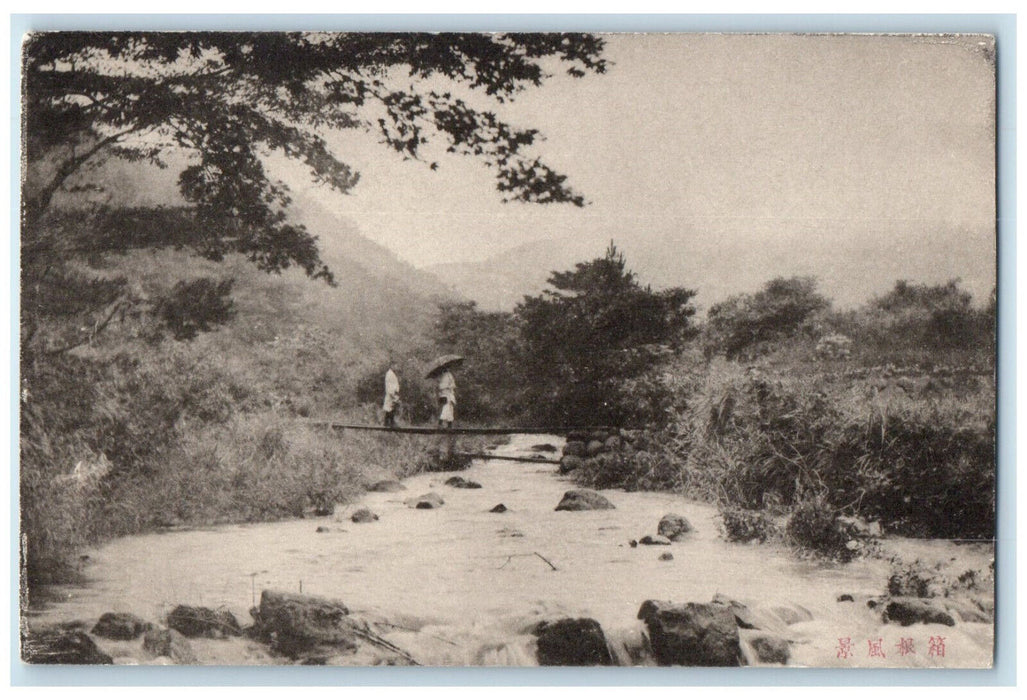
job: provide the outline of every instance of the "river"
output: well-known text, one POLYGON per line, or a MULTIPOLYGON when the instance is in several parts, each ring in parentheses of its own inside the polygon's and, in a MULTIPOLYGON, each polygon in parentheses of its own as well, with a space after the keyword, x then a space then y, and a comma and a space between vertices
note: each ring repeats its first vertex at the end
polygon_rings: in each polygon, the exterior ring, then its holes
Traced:
MULTIPOLYGON (((603 627, 619 664, 652 662, 637 656, 644 625, 635 616, 645 599, 706 602, 719 593, 754 606, 799 605, 814 618, 788 626, 793 665, 842 667, 909 666, 988 667, 992 660, 993 624, 959 622, 955 627, 919 624, 908 627, 886 624, 858 598, 883 594, 890 565, 885 557, 835 564, 800 559, 784 547, 728 543, 718 534, 716 508, 671 494, 603 491, 615 510, 567 512, 553 510, 573 481, 556 473, 554 465, 478 460, 459 476, 482 483, 481 489, 455 489, 443 483, 452 473, 424 473, 405 480, 405 492, 366 494, 331 517, 148 534, 118 539, 85 553, 86 586, 58 588, 59 602, 33 613, 32 624, 95 620, 106 611, 125 611, 156 622, 179 603, 227 608, 246 625, 263 588, 299 591, 341 600, 355 613, 380 622, 388 639, 424 665, 535 665, 531 628, 541 620, 567 616, 595 618, 603 627), (667 546, 630 546, 629 542, 655 532, 660 517, 669 512, 683 514, 695 527, 688 540, 667 546), (439 509, 412 509, 404 501, 430 490, 442 496, 446 503, 439 509), (380 519, 359 525, 348 518, 356 508, 370 508, 380 519), (944 639, 944 656, 928 648, 944 639), (876 639, 884 657, 867 652, 876 639), (851 641, 850 655, 842 654, 840 640, 851 641), (840 594, 853 595, 855 602, 837 602, 840 594), (489 512, 500 502, 509 509, 503 513, 489 512), (911 639, 904 654, 898 650, 901 639, 911 639)), ((994 554, 990 545, 956 545, 948 542, 887 539, 885 553, 945 566, 952 570, 986 569, 994 554)), ((203 664, 281 664, 254 641, 195 640, 194 646, 203 664)), ((538 442, 561 446, 560 437, 518 435, 496 453, 525 456, 538 442)), ((154 663, 139 652, 138 643, 96 641, 120 662, 154 663)), ((375 663, 375 659, 357 655, 352 663, 375 663)))

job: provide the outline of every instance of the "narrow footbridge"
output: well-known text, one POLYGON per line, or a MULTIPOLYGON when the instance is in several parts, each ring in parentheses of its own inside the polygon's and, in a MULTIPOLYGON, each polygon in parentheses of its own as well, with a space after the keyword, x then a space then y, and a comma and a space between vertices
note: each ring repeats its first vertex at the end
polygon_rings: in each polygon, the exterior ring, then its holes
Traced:
MULTIPOLYGON (((304 423, 317 427, 329 428, 341 432, 348 430, 379 432, 396 434, 449 436, 466 435, 511 435, 515 434, 558 435, 565 435, 576 432, 589 432, 612 429, 606 426, 508 427, 453 427, 447 428, 410 426, 406 427, 387 427, 379 425, 353 424, 328 420, 309 419, 304 423)), ((541 457, 527 457, 484 452, 482 453, 457 453, 463 456, 479 459, 486 459, 523 462, 558 464, 560 460, 548 459, 541 457)))

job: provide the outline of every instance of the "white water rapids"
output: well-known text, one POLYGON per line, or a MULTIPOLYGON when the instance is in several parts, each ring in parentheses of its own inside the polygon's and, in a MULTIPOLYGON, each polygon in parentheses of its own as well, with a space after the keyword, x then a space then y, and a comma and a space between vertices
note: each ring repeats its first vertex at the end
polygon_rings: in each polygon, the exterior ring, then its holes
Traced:
MULTIPOLYGON (((422 474, 405 480, 406 492, 365 494, 358 502, 339 508, 333 517, 122 537, 88 553, 87 587, 61 589, 63 600, 32 617, 32 624, 77 620, 90 624, 106 611, 125 611, 158 622, 177 604, 227 608, 245 625, 264 588, 299 591, 341 600, 357 615, 389 623, 377 626, 384 636, 423 665, 535 665, 533 626, 545 618, 592 617, 602 625, 619 664, 653 663, 639 654, 643 624, 635 618, 641 603, 649 598, 679 602, 709 602, 717 592, 756 607, 797 604, 811 611, 814 619, 787 626, 794 665, 843 667, 924 666, 983 667, 991 665, 993 625, 961 622, 954 626, 884 624, 858 597, 883 594, 890 567, 884 559, 865 559, 842 565, 805 562, 783 548, 727 543, 718 533, 715 508, 670 494, 602 491, 617 508, 603 511, 557 512, 553 509, 574 482, 557 474, 555 465, 478 460, 459 476, 482 483, 482 489, 457 489, 442 484, 452 473, 422 474), (655 532, 660 517, 671 512, 682 514, 696 527, 688 540, 667 546, 629 546, 629 541, 655 532), (411 509, 403 501, 429 491, 442 495, 446 504, 435 510, 411 509), (371 508, 381 519, 368 524, 351 523, 349 516, 360 507, 371 508), (929 640, 944 637, 945 655, 929 654, 929 640), (839 659, 839 639, 851 640, 852 655, 839 659), (868 654, 869 642, 880 639, 884 658, 868 654), (901 638, 912 639, 914 653, 899 654, 901 638), (502 514, 489 511, 501 502, 510 510, 502 514), (856 602, 836 602, 845 593, 855 596, 856 602), (670 562, 659 559, 665 551, 674 554, 670 562)), ((993 554, 990 546, 890 539, 885 546, 905 559, 946 562, 953 570, 986 568, 993 554)), ((202 664, 281 663, 254 641, 233 639, 193 641, 202 664)), ((523 456, 538 442, 561 446, 560 438, 521 435, 496 452, 523 456)), ((135 643, 96 641, 113 656, 151 664, 135 643)), ((352 663, 375 662, 357 655, 352 663)))

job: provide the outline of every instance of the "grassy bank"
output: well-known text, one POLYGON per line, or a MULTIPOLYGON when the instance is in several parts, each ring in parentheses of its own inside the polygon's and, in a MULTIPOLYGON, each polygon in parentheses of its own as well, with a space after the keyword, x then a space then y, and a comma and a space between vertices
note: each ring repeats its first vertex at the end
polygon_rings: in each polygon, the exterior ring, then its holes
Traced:
MULTIPOLYGON (((20 446, 22 558, 28 585, 74 580, 79 550, 111 538, 169 527, 267 521, 329 512, 335 504, 351 501, 377 480, 403 477, 436 466, 440 444, 431 437, 348 431, 342 434, 308 424, 306 417, 319 414, 359 422, 377 422, 375 406, 340 405, 340 397, 352 396, 352 381, 332 366, 332 356, 315 352, 292 372, 301 379, 285 383, 283 371, 262 373, 260 362, 239 362, 239 356, 206 353, 221 340, 213 336, 189 347, 170 343, 152 347, 148 355, 94 357, 70 355, 26 366, 20 446), (315 387, 295 386, 303 377, 332 377, 315 387)), ((459 448, 478 452, 482 441, 461 436, 459 448)), ((269 361, 283 350, 276 346, 263 350, 269 361)))
POLYGON ((992 378, 972 368, 867 367, 851 362, 797 362, 776 356, 745 365, 721 359, 682 358, 665 368, 661 382, 674 398, 665 427, 639 435, 634 454, 587 461, 576 477, 581 483, 594 486, 675 491, 720 506, 727 537, 745 540, 785 536, 800 547, 838 554, 848 540, 831 528, 838 516, 856 516, 881 523, 886 531, 910 536, 972 539, 993 537, 995 500, 995 392, 992 378))

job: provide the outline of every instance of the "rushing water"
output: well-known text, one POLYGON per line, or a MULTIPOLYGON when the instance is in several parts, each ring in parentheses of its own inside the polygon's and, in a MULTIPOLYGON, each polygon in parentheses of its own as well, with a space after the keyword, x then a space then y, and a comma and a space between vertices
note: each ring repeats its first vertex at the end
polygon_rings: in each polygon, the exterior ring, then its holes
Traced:
MULTIPOLYGON (((106 611, 130 611, 149 620, 161 620, 177 603, 227 608, 245 623, 263 588, 299 591, 342 600, 354 613, 376 621, 384 635, 424 665, 535 665, 531 628, 540 620, 568 616, 599 620, 620 663, 646 663, 637 611, 645 599, 708 602, 717 592, 757 607, 798 604, 812 612, 813 620, 787 626, 793 664, 811 666, 987 666, 991 664, 993 625, 960 622, 956 627, 886 625, 858 597, 882 594, 890 566, 882 558, 837 565, 801 561, 788 551, 767 546, 728 543, 718 536, 715 508, 668 494, 603 491, 617 508, 605 511, 555 512, 554 507, 573 482, 556 474, 554 465, 479 460, 459 475, 482 484, 482 489, 456 489, 442 484, 451 474, 423 474, 405 480, 406 492, 369 494, 329 518, 231 526, 121 538, 88 553, 87 587, 61 590, 63 601, 38 613, 33 622, 93 621, 106 611), (667 546, 629 546, 629 542, 655 532, 659 518, 670 511, 685 515, 696 528, 687 541, 667 546), (442 495, 446 504, 435 510, 412 509, 403 501, 429 491, 442 495), (356 525, 348 516, 364 506, 381 516, 377 522, 356 525), (944 637, 945 656, 928 654, 930 638, 944 637), (868 655, 868 641, 881 639, 885 659, 868 655), (852 641, 852 656, 839 659, 839 639, 852 641), (899 639, 913 639, 915 653, 899 655, 899 639), (836 602, 843 592, 855 596, 856 602, 836 602), (499 502, 509 509, 504 513, 489 512, 499 502), (674 554, 670 562, 659 559, 665 551, 674 554)), ((985 568, 992 557, 988 548, 893 540, 887 545, 906 559, 938 560, 955 569, 985 568)), ((209 640, 194 645, 204 663, 275 663, 256 642, 209 640)), ((559 437, 517 436, 498 453, 527 454, 536 443, 561 444, 559 437)), ((115 643, 109 653, 147 662, 130 643, 115 643)), ((371 664, 374 660, 357 656, 354 662, 371 664)))

